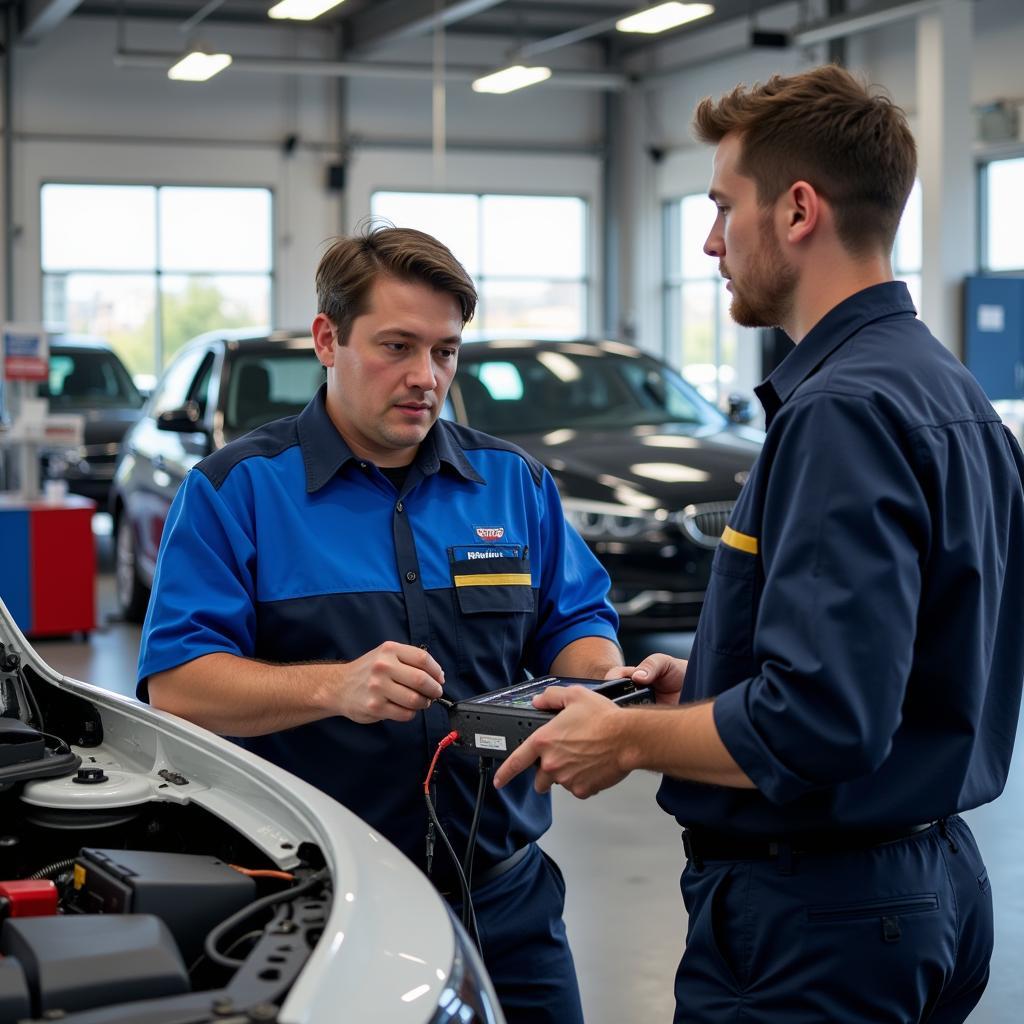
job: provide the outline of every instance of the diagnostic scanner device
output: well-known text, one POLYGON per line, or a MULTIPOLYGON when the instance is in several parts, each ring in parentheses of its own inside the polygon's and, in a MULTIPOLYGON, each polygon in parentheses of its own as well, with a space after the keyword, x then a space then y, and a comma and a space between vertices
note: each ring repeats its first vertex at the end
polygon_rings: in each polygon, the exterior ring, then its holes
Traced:
POLYGON ((638 686, 629 678, 602 680, 555 676, 535 678, 456 703, 449 710, 450 726, 460 735, 454 747, 472 755, 503 760, 537 729, 552 719, 557 712, 540 710, 533 707, 532 698, 552 686, 582 686, 603 696, 620 705, 653 704, 653 693, 648 687, 638 686))

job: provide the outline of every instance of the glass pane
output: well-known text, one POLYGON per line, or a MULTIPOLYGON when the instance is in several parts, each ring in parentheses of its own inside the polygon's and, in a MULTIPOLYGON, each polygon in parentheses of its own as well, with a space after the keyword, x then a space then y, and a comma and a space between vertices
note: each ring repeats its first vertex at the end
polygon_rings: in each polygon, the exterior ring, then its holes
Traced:
POLYGON ((282 348, 278 350, 243 352, 234 360, 229 378, 225 414, 225 429, 229 436, 236 436, 274 419, 299 413, 311 399, 324 378, 324 370, 311 349, 282 348))
POLYGON ((148 186, 48 185, 41 188, 42 267, 44 271, 67 270, 153 270, 156 264, 155 212, 156 190, 148 186))
POLYGON ((484 196, 482 200, 483 248, 481 271, 487 275, 523 276, 579 279, 585 276, 585 235, 586 203, 577 197, 523 196, 484 196))
POLYGON ((681 259, 682 277, 687 278, 718 278, 718 260, 705 254, 702 249, 716 218, 716 207, 706 195, 696 194, 684 197, 681 201, 681 259))
POLYGON ((262 276, 186 276, 170 275, 162 278, 163 349, 165 365, 185 342, 199 334, 215 329, 252 326, 265 328, 270 322, 270 278, 262 276))
POLYGON ((1024 233, 1020 230, 1024 221, 1024 158, 991 162, 986 169, 988 178, 987 199, 987 241, 986 268, 994 271, 1024 269, 1024 233))
POLYGON ((466 337, 480 336, 513 338, 524 337, 561 339, 583 337, 585 333, 585 288, 582 284, 570 282, 485 280, 482 286, 480 311, 473 323, 473 332, 466 331, 466 337))
POLYGON ((718 388, 717 400, 719 405, 724 408, 730 393, 735 389, 739 357, 740 327, 732 318, 729 311, 732 296, 726 289, 724 281, 720 280, 718 284, 718 359, 719 363, 717 376, 718 388))
POLYGON ((44 275, 44 320, 49 330, 98 336, 108 341, 133 375, 152 375, 155 371, 155 312, 156 278, 148 274, 126 275, 70 273, 44 275))
POLYGON ((139 407, 142 403, 141 398, 126 370, 114 355, 101 349, 61 348, 58 337, 52 340, 49 371, 48 394, 51 409, 63 411, 108 407, 139 407))
POLYGON ((197 373, 208 351, 201 348, 181 355, 168 369, 161 379, 152 401, 151 415, 155 417, 164 412, 181 408, 187 401, 188 395, 197 373))
POLYGON ((716 320, 715 293, 720 286, 718 282, 687 282, 681 289, 681 364, 683 377, 697 388, 704 397, 713 402, 718 401, 716 338, 716 320))
POLYGON ((396 226, 414 228, 428 233, 446 245, 471 275, 477 275, 480 269, 479 248, 479 199, 476 195, 395 192, 382 191, 373 193, 371 200, 371 214, 376 219, 384 219, 396 226))
POLYGON ((893 266, 895 275, 904 279, 908 274, 921 271, 922 253, 922 206, 920 181, 915 181, 904 211, 897 233, 894 247, 893 266))
POLYGON ((269 272, 272 266, 272 223, 270 190, 254 188, 202 188, 164 187, 159 190, 160 256, 161 269, 167 271, 244 271, 269 272))

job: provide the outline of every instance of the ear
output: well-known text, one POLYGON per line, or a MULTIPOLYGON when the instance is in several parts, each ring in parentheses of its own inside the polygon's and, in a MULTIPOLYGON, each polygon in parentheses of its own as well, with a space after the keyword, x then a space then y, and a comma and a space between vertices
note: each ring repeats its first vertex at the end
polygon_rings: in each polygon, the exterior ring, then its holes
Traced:
POLYGON ((335 358, 336 328, 330 319, 324 313, 318 313, 312 324, 311 331, 314 342, 315 351, 318 359, 324 367, 330 367, 334 365, 335 358))
POLYGON ((799 180, 793 184, 781 198, 780 206, 783 218, 782 230, 785 238, 792 244, 798 244, 808 239, 821 224, 825 212, 823 199, 814 187, 804 180, 799 180))

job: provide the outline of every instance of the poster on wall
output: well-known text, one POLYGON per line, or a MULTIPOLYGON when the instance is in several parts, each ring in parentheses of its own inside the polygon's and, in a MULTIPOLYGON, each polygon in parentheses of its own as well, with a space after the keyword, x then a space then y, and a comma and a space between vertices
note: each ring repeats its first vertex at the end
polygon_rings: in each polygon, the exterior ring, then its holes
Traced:
POLYGON ((48 337, 41 325, 28 325, 5 324, 3 328, 3 376, 6 381, 46 381, 49 375, 48 348, 48 337))

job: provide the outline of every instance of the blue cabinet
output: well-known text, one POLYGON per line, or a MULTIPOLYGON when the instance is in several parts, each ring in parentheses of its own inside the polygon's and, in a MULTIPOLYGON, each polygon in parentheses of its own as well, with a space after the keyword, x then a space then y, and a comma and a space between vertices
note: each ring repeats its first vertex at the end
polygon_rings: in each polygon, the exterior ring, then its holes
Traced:
POLYGON ((964 308, 965 314, 965 363, 978 380, 991 400, 1024 399, 1024 277, 975 276, 966 279, 964 308))

